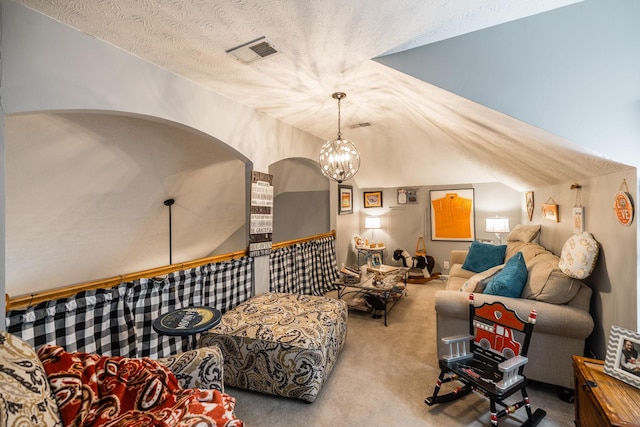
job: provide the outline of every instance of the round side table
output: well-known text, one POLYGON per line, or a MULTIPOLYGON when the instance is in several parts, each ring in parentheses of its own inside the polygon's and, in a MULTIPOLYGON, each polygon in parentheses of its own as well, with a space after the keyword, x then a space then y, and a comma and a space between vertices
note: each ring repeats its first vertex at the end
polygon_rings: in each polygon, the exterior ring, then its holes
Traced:
POLYGON ((222 315, 220 311, 214 308, 203 306, 198 307, 191 307, 175 310, 164 314, 158 317, 153 323, 154 330, 160 334, 168 335, 181 336, 193 335, 207 330, 215 326, 221 321, 222 315))

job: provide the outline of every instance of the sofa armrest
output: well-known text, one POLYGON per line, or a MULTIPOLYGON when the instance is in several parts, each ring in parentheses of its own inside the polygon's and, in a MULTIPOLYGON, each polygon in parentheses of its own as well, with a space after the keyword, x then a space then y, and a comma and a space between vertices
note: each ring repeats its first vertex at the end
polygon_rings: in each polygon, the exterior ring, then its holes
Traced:
POLYGON ((190 350, 176 355, 164 358, 158 359, 160 363, 172 371, 177 378, 182 388, 214 389, 224 393, 223 370, 223 354, 221 349, 216 345, 190 350))

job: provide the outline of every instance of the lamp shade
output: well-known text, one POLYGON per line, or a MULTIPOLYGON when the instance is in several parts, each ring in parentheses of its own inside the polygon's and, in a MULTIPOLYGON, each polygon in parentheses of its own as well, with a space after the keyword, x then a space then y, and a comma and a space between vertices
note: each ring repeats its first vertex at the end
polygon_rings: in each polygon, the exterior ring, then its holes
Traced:
POLYGON ((510 231, 509 226, 509 218, 505 217, 499 217, 495 216, 497 217, 492 217, 486 218, 486 227, 485 231, 492 233, 505 233, 510 231))
POLYGON ((381 225, 380 224, 380 217, 366 217, 365 220, 365 228, 368 229, 379 229, 381 225))

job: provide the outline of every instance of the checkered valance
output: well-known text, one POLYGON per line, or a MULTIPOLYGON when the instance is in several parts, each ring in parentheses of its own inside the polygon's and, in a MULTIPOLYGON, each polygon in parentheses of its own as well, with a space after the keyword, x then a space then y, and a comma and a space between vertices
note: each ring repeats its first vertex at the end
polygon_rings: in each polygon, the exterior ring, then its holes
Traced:
POLYGON ((273 251, 270 255, 270 290, 274 292, 285 292, 312 295, 323 295, 334 288, 333 282, 338 278, 337 264, 335 250, 335 236, 315 240, 284 247, 273 251))
POLYGON ((48 343, 54 343, 64 347, 68 351, 78 351, 108 355, 120 355, 130 357, 162 357, 188 350, 192 341, 192 337, 173 337, 158 335, 152 328, 152 323, 159 315, 175 309, 198 305, 215 307, 224 313, 252 295, 253 258, 245 257, 239 260, 210 264, 187 270, 178 271, 161 278, 144 279, 123 283, 113 288, 84 291, 71 297, 48 301, 26 309, 12 310, 7 313, 6 322, 7 331, 24 339, 36 348, 48 343))

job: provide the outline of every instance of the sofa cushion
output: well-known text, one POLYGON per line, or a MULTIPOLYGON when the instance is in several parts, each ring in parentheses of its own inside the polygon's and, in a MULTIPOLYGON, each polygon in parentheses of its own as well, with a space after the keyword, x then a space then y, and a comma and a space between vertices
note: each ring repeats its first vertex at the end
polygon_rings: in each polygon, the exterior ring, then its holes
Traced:
POLYGON ((518 241, 526 243, 532 242, 539 234, 541 229, 541 225, 531 225, 517 224, 507 237, 507 242, 514 241, 518 241))
POLYGON ((507 261, 503 269, 492 278, 486 286, 484 290, 485 294, 497 295, 515 298, 519 298, 527 281, 528 275, 527 267, 525 263, 523 255, 519 252, 507 261))
POLYGON ((160 363, 149 358, 130 358, 75 352, 66 352, 61 346, 45 345, 39 349, 38 353, 53 389, 65 426, 140 426, 144 425, 163 426, 211 426, 242 427, 243 423, 234 416, 235 398, 216 390, 194 389, 182 389, 176 377, 160 363))
POLYGON ((477 241, 473 241, 470 247, 462 267, 463 269, 479 273, 493 267, 504 263, 506 249, 506 245, 497 245, 482 243, 477 241))
POLYGON ((587 277, 592 273, 597 261, 599 253, 599 244, 590 233, 586 231, 580 234, 575 235, 568 239, 565 243, 562 250, 559 262, 559 267, 563 273, 570 277, 578 279, 583 279, 587 277))
POLYGON ((578 280, 572 278, 564 274, 558 266, 559 258, 551 253, 539 255, 527 262, 529 277, 522 293, 521 298, 533 299, 550 303, 559 304, 565 304, 573 299, 580 289, 582 283, 578 280))
POLYGON ((35 351, 31 346, 21 339, 4 331, 0 331, 0 426, 5 427, 38 426, 36 427, 53 426, 58 427, 62 424, 57 405, 50 388, 45 371, 35 351))
POLYGON ((477 273, 470 278, 461 286, 459 290, 463 292, 470 292, 482 293, 484 290, 487 284, 504 266, 504 264, 500 264, 482 272, 477 273))
POLYGON ((505 261, 506 261, 518 252, 522 252, 525 262, 528 265, 531 260, 536 257, 542 254, 548 254, 553 255, 553 253, 549 251, 541 245, 531 242, 527 243, 518 241, 512 241, 507 243, 507 248, 505 256, 505 261))

